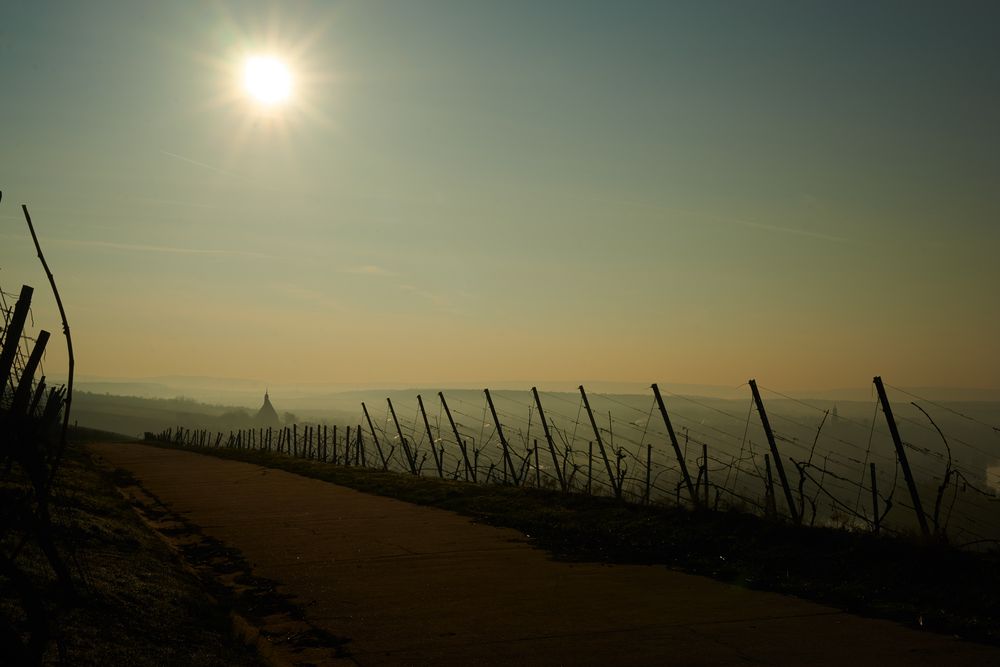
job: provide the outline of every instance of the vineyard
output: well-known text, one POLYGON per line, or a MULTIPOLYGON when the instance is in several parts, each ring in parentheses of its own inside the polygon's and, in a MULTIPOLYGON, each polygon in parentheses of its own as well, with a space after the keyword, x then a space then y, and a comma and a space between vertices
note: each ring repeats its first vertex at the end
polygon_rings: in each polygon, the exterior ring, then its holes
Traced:
POLYGON ((53 387, 47 384, 43 369, 43 358, 51 334, 43 328, 34 333, 31 306, 34 290, 25 284, 16 295, 0 289, 2 324, 0 331, 0 493, 0 580, 14 604, 5 606, 4 624, 21 632, 11 632, 3 647, 5 654, 19 664, 28 664, 40 658, 51 632, 54 614, 46 606, 46 592, 50 585, 37 571, 41 561, 53 575, 62 607, 68 606, 77 593, 68 565, 53 535, 51 501, 53 484, 66 448, 66 437, 72 393, 73 355, 69 327, 54 278, 45 260, 26 206, 21 206, 24 216, 59 309, 66 339, 69 364, 67 384, 53 387))
POLYGON ((422 395, 388 397, 377 409, 362 402, 355 424, 308 423, 220 432, 175 427, 146 438, 182 445, 267 450, 339 465, 356 466, 479 483, 554 488, 565 492, 613 496, 627 502, 683 505, 694 509, 735 510, 797 523, 892 535, 917 534, 965 548, 991 548, 1000 540, 1000 471, 994 451, 1000 442, 993 403, 937 403, 873 378, 871 401, 822 401, 797 398, 747 381, 745 402, 676 394, 651 386, 650 395, 579 393, 527 391, 440 392, 429 401, 422 395))

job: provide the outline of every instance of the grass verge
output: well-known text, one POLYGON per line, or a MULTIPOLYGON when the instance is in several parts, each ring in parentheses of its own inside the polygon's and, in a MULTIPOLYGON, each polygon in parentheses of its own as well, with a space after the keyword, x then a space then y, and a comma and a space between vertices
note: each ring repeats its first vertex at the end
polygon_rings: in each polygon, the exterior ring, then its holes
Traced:
POLYGON ((943 545, 926 545, 910 539, 884 538, 834 529, 801 527, 736 512, 696 512, 674 507, 631 505, 604 498, 539 489, 482 485, 327 464, 262 451, 183 447, 189 451, 276 468, 371 493, 454 511, 494 525, 521 530, 538 546, 563 559, 618 563, 661 564, 743 586, 799 596, 856 613, 895 620, 914 627, 1000 645, 1000 553, 965 552, 943 545))
MULTIPOLYGON (((228 614, 210 599, 195 576, 184 570, 176 555, 144 524, 118 492, 109 475, 97 469, 79 444, 70 445, 56 479, 52 501, 53 532, 57 547, 71 568, 77 595, 71 603, 60 598, 52 573, 40 551, 29 542, 17 559, 22 573, 42 595, 42 600, 53 634, 43 662, 76 665, 260 665, 256 655, 232 638, 228 614)), ((7 581, 0 577, 0 623, 15 633, 23 632, 25 619, 7 581)), ((82 439, 108 439, 105 433, 80 433, 82 439)), ((0 663, 4 663, 5 646, 0 646, 0 663)))

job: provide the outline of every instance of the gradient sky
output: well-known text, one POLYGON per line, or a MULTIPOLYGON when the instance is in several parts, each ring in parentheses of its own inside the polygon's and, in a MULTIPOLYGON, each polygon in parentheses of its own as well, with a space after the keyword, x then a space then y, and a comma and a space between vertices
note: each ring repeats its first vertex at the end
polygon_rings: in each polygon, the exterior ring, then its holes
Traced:
MULTIPOLYGON (((738 385, 753 375, 769 386, 791 389, 865 385, 877 373, 896 385, 996 387, 1000 373, 1000 122, 1000 5, 989 3, 454 1, 340 2, 48 2, 4 0, 0 12, 0 283, 10 293, 25 281, 39 289, 35 321, 58 333, 58 321, 18 208, 28 203, 68 307, 80 373, 101 376, 208 375, 278 382, 651 381, 738 385), (264 50, 291 60, 297 87, 290 106, 266 116, 235 88, 243 57, 264 50)), ((64 357, 56 344, 46 362, 56 375, 64 357)))

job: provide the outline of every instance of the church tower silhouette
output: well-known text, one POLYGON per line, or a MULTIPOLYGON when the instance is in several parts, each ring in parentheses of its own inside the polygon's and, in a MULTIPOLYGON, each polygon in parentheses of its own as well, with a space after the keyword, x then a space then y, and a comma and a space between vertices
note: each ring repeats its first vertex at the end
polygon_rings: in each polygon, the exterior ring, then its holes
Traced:
POLYGON ((279 417, 270 400, 268 391, 266 389, 265 393, 263 403, 254 418, 255 424, 264 427, 275 427, 280 425, 279 417))

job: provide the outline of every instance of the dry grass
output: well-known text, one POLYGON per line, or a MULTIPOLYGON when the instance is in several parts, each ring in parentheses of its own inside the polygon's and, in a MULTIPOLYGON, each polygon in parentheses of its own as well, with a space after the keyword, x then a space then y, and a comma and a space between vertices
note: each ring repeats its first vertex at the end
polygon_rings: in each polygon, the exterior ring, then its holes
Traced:
MULTIPOLYGON (((41 592, 50 619, 51 639, 43 662, 76 665, 259 665, 254 654, 231 639, 228 614, 212 602, 197 579, 185 570, 173 552, 143 524, 115 487, 108 474, 97 470, 79 445, 70 447, 54 488, 52 514, 57 545, 70 564, 79 599, 69 602, 59 599, 53 575, 39 552, 29 544, 18 560, 23 572, 41 592)), ((24 615, 10 591, 9 582, 0 577, 0 623, 19 635, 25 633, 24 615)), ((0 648, 0 663, 15 665, 10 635, 0 648)))

